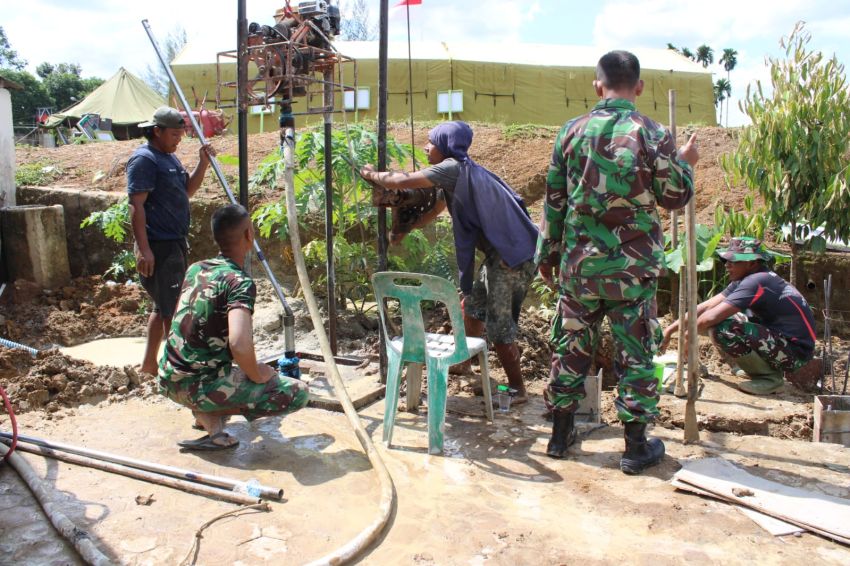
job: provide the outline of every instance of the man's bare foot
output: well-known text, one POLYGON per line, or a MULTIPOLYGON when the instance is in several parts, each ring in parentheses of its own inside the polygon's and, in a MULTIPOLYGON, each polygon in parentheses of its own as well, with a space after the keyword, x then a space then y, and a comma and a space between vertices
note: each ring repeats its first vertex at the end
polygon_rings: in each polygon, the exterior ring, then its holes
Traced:
POLYGON ((156 376, 158 372, 158 366, 155 365, 151 366, 147 366, 142 364, 137 367, 137 371, 140 373, 145 373, 156 376))
MULTIPOLYGON (((196 412, 193 412, 193 416, 195 416, 195 421, 191 428, 198 430, 204 431, 206 430, 204 426, 201 422, 196 412)), ((230 419, 230 415, 221 417, 220 416, 222 428, 227 425, 230 419)))

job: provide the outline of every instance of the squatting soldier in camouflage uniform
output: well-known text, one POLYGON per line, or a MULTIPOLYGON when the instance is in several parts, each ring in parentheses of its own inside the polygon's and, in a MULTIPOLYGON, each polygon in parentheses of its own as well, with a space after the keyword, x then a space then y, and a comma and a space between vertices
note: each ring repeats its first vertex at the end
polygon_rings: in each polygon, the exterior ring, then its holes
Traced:
POLYGON ((186 450, 213 450, 235 447, 239 442, 223 431, 225 416, 240 414, 250 421, 263 416, 286 414, 304 407, 308 400, 308 389, 302 381, 278 376, 270 366, 257 363, 252 334, 252 316, 256 291, 255 283, 242 269, 242 264, 253 243, 253 230, 247 211, 240 205, 230 205, 215 211, 212 220, 212 231, 221 253, 218 257, 193 264, 188 269, 159 370, 159 384, 162 392, 171 399, 192 409, 197 421, 208 432, 203 438, 177 443, 186 450), (240 367, 233 367, 234 360, 240 367))
MULTIPOLYGON (((783 389, 785 371, 792 372, 801 367, 813 357, 815 344, 814 317, 810 307, 798 290, 771 270, 772 256, 759 240, 749 237, 738 237, 731 240, 728 248, 717 252, 724 262, 731 282, 724 291, 697 306, 697 328, 699 332, 708 331, 719 348, 734 359, 738 366, 751 379, 737 385, 742 391, 752 394, 769 394, 783 389)), ((665 329, 662 349, 666 348, 670 339, 679 327, 677 320, 665 329)))
POLYGON ((681 209, 693 195, 692 168, 698 158, 694 137, 676 153, 675 141, 666 129, 635 110, 635 100, 643 91, 639 62, 633 54, 615 50, 603 56, 597 66, 594 86, 601 100, 590 113, 567 122, 558 134, 547 178, 546 197, 537 252, 541 277, 551 285, 553 274, 558 275, 559 303, 552 330, 553 355, 550 383, 545 394, 547 405, 553 412, 553 430, 546 455, 563 459, 569 445, 575 442, 574 415, 585 393, 584 384, 598 340, 599 324, 607 314, 618 350, 614 365, 619 382, 616 404, 619 419, 625 423, 626 451, 620 463, 625 473, 637 473, 661 460, 665 451, 660 439, 646 440, 645 429, 657 414, 658 393, 652 358, 662 334, 655 317, 656 280, 663 263, 663 235, 655 205, 670 209, 681 209))

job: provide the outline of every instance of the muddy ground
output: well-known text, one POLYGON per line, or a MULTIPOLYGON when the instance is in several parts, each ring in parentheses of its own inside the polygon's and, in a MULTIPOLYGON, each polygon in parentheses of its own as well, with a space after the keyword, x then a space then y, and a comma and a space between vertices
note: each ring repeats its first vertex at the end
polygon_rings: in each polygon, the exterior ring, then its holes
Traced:
MULTIPOLYGON (((611 346, 604 342, 596 363, 606 370, 602 429, 589 431, 568 461, 556 462, 542 455, 550 426, 543 418, 542 394, 549 366, 548 313, 531 299, 522 319, 518 343, 531 400, 488 425, 482 420, 478 378, 451 379, 446 457, 426 456, 425 410, 400 414, 394 437, 400 450, 381 449, 396 480, 399 508, 387 537, 365 557, 364 564, 607 563, 755 562, 773 564, 850 562, 849 551, 812 535, 776 540, 729 506, 676 492, 666 483, 678 467, 677 459, 719 454, 764 477, 842 497, 850 497, 847 450, 811 443, 813 393, 789 384, 781 394, 760 398, 748 397, 735 388, 736 379, 707 342, 700 345, 705 387, 698 407, 704 444, 692 447, 681 444, 684 402, 665 394, 656 433, 667 441, 670 455, 661 466, 641 478, 624 477, 616 468, 622 442, 612 403, 611 346)), ((35 359, 24 351, 0 348, 0 385, 7 389, 26 433, 215 473, 279 483, 288 492, 286 503, 275 504, 273 513, 225 521, 208 535, 200 559, 205 564, 305 562, 341 544, 373 517, 377 497, 374 476, 341 415, 314 409, 252 425, 237 419, 230 428, 243 444, 234 454, 197 455, 176 453, 173 441, 191 435, 188 412, 156 396, 151 382, 132 368, 139 360, 122 358, 107 366, 97 366, 50 349, 104 337, 144 335, 147 305, 142 289, 89 276, 58 290, 43 290, 22 281, 0 299, 0 336, 43 350, 35 359)), ((179 563, 198 524, 231 506, 87 469, 26 456, 59 492, 65 511, 96 535, 102 549, 121 563, 179 563), (156 502, 148 508, 134 505, 134 495, 154 493, 156 502)), ((512 138, 500 127, 477 125, 472 157, 507 179, 538 210, 554 129, 530 129, 512 138)), ((56 185, 123 192, 123 168, 136 142, 111 142, 46 150, 18 147, 18 163, 48 160, 62 171, 56 185)), ((5 466, 0 468, 0 509, 21 509, 26 513, 0 513, 0 541, 21 540, 21 544, 1 547, 29 563, 67 563, 75 558, 52 533, 30 497, 5 466)), ((734 145, 735 130, 700 128, 702 159, 696 170, 698 220, 711 223, 716 202, 741 210, 744 191, 727 189, 717 159, 734 145)), ((259 278, 255 333, 260 354, 282 352, 281 310, 268 282, 259 278)), ((340 352, 371 359, 377 356, 376 318, 347 312, 339 319, 340 352)), ((319 351, 303 301, 294 297, 297 343, 300 350, 319 351)), ((251 169, 277 145, 277 134, 251 135, 251 169)), ((360 411, 373 440, 380 441, 383 401, 360 411)), ((833 345, 839 389, 843 379, 850 342, 837 337, 833 345)), ((189 168, 196 162, 196 142, 186 141, 177 154, 189 168)), ((201 196, 222 199, 215 181, 208 175, 201 196)), ((222 154, 235 154, 234 137, 215 141, 222 154)), ((493 380, 505 381, 497 359, 490 355, 493 380)), ((439 310, 428 321, 436 329, 446 324, 439 310)), ((390 130, 406 142, 410 131, 398 125, 390 130)), ((277 197, 272 194, 255 194, 255 203, 277 197)), ((427 130, 419 128, 416 144, 423 145, 427 130)), ((8 418, 0 411, 0 429, 8 430, 8 418)), ((224 165, 226 173, 235 177, 236 167, 224 165)))

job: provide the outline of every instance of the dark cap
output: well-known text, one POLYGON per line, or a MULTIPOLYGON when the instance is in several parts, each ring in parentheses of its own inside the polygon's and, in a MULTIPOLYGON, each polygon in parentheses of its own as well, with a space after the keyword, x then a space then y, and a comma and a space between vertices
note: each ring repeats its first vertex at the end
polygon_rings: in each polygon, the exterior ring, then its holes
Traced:
POLYGON ((155 110, 152 117, 149 121, 138 124, 138 127, 145 128, 155 126, 166 128, 177 128, 181 129, 185 127, 185 120, 179 111, 173 108, 166 106, 161 106, 155 110))
POLYGON ((760 240, 752 237, 735 237, 730 240, 729 248, 717 250, 717 254, 723 259, 729 261, 736 262, 760 260, 763 261, 772 261, 772 255, 764 246, 760 240))

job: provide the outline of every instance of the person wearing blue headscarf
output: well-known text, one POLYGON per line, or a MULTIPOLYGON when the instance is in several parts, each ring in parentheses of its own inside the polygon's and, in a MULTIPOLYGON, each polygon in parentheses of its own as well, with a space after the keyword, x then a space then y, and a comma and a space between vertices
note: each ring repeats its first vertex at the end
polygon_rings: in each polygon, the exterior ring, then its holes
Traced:
MULTIPOLYGON (((502 179, 471 159, 468 154, 474 131, 463 121, 443 122, 431 130, 425 149, 430 167, 416 172, 378 172, 369 164, 360 171, 364 179, 391 190, 439 188, 442 196, 434 207, 413 224, 414 228, 427 224, 447 208, 451 216, 461 290, 464 296, 462 303, 466 333, 471 336, 482 336, 485 330, 507 375, 509 385, 517 391, 512 403, 517 404, 528 400, 521 372, 519 351, 515 343, 521 306, 536 269, 534 259, 538 230, 530 218, 524 202, 502 179), (475 267, 475 250, 480 250, 485 256, 476 276, 475 267)), ((405 234, 397 234, 393 239, 396 244, 405 234)))

